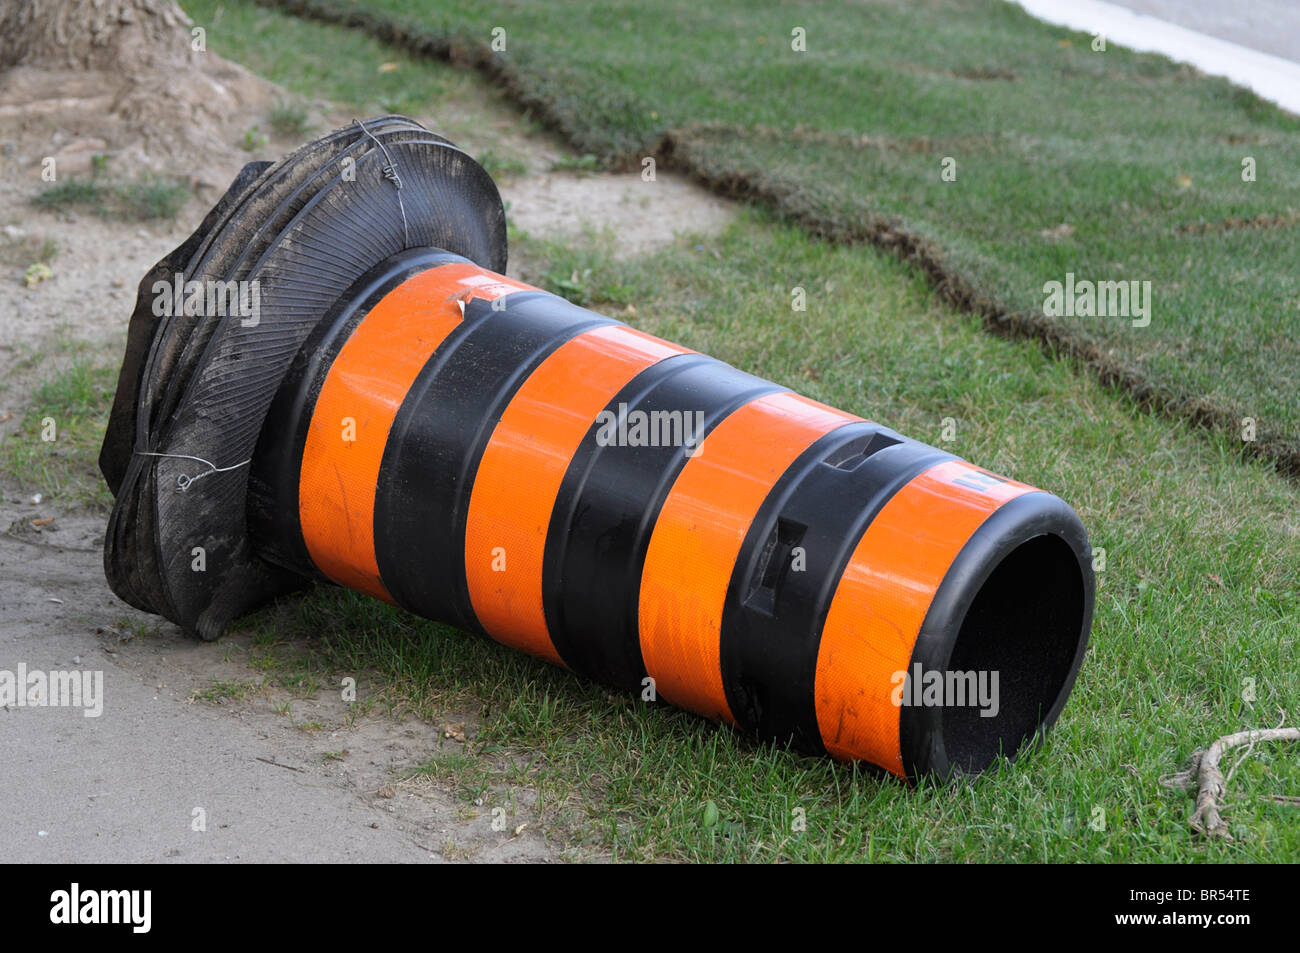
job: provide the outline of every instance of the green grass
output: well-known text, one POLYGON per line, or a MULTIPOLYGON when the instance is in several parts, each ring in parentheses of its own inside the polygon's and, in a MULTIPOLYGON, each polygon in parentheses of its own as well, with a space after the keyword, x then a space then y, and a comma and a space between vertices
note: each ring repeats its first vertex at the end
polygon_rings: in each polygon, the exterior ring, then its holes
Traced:
POLYGON ((52 211, 75 209, 90 211, 102 217, 132 220, 174 219, 189 197, 189 189, 184 183, 156 176, 148 175, 132 181, 109 182, 96 176, 89 178, 70 178, 50 186, 35 197, 34 202, 37 207, 52 211))
POLYGON ((263 133, 258 125, 254 125, 245 131, 241 144, 244 150, 251 153, 258 152, 266 148, 269 143, 269 138, 263 133))
POLYGON ((413 49, 482 66, 508 86, 519 102, 545 118, 578 150, 621 165, 655 152, 725 191, 754 196, 816 231, 847 240, 870 239, 921 261, 954 301, 1015 332, 1066 343, 1099 373, 1159 407, 1234 435, 1246 416, 1258 421, 1254 449, 1300 471, 1300 272, 1295 269, 1300 209, 1300 121, 1244 90, 1154 55, 1132 53, 1116 46, 1094 53, 1089 36, 1040 23, 1002 0, 884 0, 872 3, 635 2, 469 2, 465 0, 262 0, 322 18, 345 20, 413 49), (1079 279, 1152 282, 1151 324, 1140 329, 1121 318, 1045 318, 1044 283, 1064 280, 1068 271, 1079 279), (506 28, 506 50, 489 50, 493 29, 506 28), (806 30, 806 53, 791 49, 795 27, 806 30), (956 181, 940 177, 945 158, 956 160, 956 181), (1255 160, 1256 181, 1242 181, 1242 162, 1255 160))
POLYGON ((271 126, 277 135, 288 138, 301 138, 308 132, 310 124, 309 114, 306 108, 300 104, 289 101, 279 101, 273 105, 268 114, 271 126))
POLYGON ((551 167, 553 171, 569 171, 577 173, 589 173, 601 170, 601 164, 598 157, 590 153, 586 153, 580 156, 562 156, 553 162, 551 167))
POLYGON ((498 183, 525 174, 528 170, 526 163, 516 156, 506 155, 501 153, 494 149, 488 149, 476 156, 476 160, 498 183))
POLYGON ((27 286, 31 287, 54 276, 52 266, 61 249, 57 240, 46 236, 28 235, 0 239, 0 265, 14 268, 13 276, 27 286))
MULTIPOLYGON (((494 177, 505 179, 526 173, 526 168, 491 117, 485 117, 480 109, 464 109, 467 92, 487 103, 497 103, 503 97, 485 88, 472 73, 399 50, 357 31, 327 27, 260 7, 250 0, 186 0, 184 10, 207 29, 208 40, 215 52, 236 59, 260 75, 282 85, 296 101, 327 102, 347 120, 391 112, 437 118, 429 124, 435 131, 468 148, 494 177)), ((304 139, 313 131, 308 126, 299 129, 298 108, 274 106, 269 114, 270 128, 282 137, 304 139)), ((536 123, 525 114, 511 121, 514 129, 536 129, 536 123)), ((264 149, 256 129, 245 144, 250 152, 264 149)), ((310 113, 301 113, 305 124, 310 113)))
POLYGON ((241 702, 261 692, 264 686, 261 682, 249 680, 235 681, 218 679, 213 681, 211 685, 201 689, 196 689, 191 695, 191 700, 202 701, 212 704, 225 704, 231 702, 241 702))
POLYGON ((60 249, 57 240, 47 237, 41 240, 35 252, 34 258, 35 262, 48 265, 52 263, 57 256, 60 249))
POLYGON ((71 178, 50 186, 42 191, 34 201, 37 206, 48 209, 56 209, 68 207, 99 207, 103 205, 108 191, 96 178, 87 179, 71 178))
POLYGON ((1072 699, 1044 749, 968 784, 911 787, 870 770, 792 754, 663 705, 646 705, 484 640, 423 620, 356 594, 329 588, 267 610, 245 623, 264 644, 291 653, 303 676, 327 686, 350 674, 366 686, 358 698, 374 712, 415 712, 435 725, 472 715, 481 725, 465 748, 442 741, 410 774, 432 777, 481 810, 506 806, 511 828, 526 820, 566 849, 610 851, 619 859, 839 861, 1296 861, 1300 856, 1296 808, 1261 800, 1262 795, 1300 790, 1300 763, 1295 746, 1256 750, 1233 779, 1228 809, 1235 842, 1201 841, 1186 827, 1192 800, 1158 785, 1160 777, 1182 768, 1191 752, 1224 733, 1300 716, 1300 688, 1293 677, 1300 621, 1300 492, 1225 439, 1208 442, 1187 425, 1151 416, 1032 344, 989 337, 973 317, 951 310, 913 269, 877 252, 828 244, 752 213, 718 238, 684 243, 641 261, 613 262, 593 242, 581 248, 523 241, 535 282, 578 272, 593 306, 611 314, 635 306, 641 326, 938 445, 943 418, 956 419, 956 441, 941 445, 983 465, 1058 493, 1078 509, 1097 547, 1106 549, 1091 647, 1072 699), (790 311, 790 288, 808 290, 808 312, 790 311), (1244 679, 1255 679, 1254 701, 1242 701, 1244 679), (792 829, 799 808, 808 829, 792 829), (536 803, 519 807, 521 789, 536 803), (1090 828, 1100 810, 1106 829, 1090 828))
POLYGON ((5 471, 25 493, 39 492, 52 500, 81 503, 106 510, 113 500, 98 471, 97 460, 116 383, 117 369, 96 359, 82 356, 75 359, 70 366, 38 387, 25 411, 19 431, 8 436, 0 447, 5 471))
MULTIPOLYGON (((1209 447, 1183 425, 1151 417, 1028 344, 989 337, 970 316, 954 312, 908 267, 869 250, 836 247, 752 214, 719 238, 684 243, 643 261, 613 263, 597 250, 525 242, 528 258, 543 263, 537 276, 579 273, 594 306, 615 314, 635 305, 639 325, 935 443, 945 416, 958 421, 954 452, 1058 493, 1078 508, 1097 546, 1107 549, 1091 649, 1072 700, 1044 750, 968 785, 912 788, 869 771, 781 751, 669 707, 645 705, 474 636, 419 619, 359 595, 330 588, 273 607, 243 623, 253 633, 248 662, 261 681, 215 684, 197 697, 213 702, 240 700, 268 685, 308 698, 347 675, 359 678, 362 708, 375 714, 417 713, 435 725, 469 710, 482 725, 464 751, 444 743, 410 771, 449 785, 467 800, 509 807, 512 826, 525 819, 568 847, 611 851, 619 859, 1036 861, 1296 860, 1300 851, 1294 808, 1258 799, 1300 787, 1295 749, 1259 749, 1234 778, 1228 812, 1237 841, 1202 843, 1185 828, 1191 799, 1159 788, 1158 777, 1180 768, 1192 750, 1229 731, 1275 723, 1279 712, 1300 712, 1300 692, 1292 676, 1300 617, 1299 492, 1225 442, 1209 447), (789 289, 798 284, 810 292, 807 313, 789 311, 789 289), (525 816, 513 793, 525 786, 537 799, 525 816), (1087 827, 1097 807, 1108 820, 1104 832, 1087 827), (1240 699, 1246 678, 1256 680, 1253 704, 1240 699), (808 829, 791 830, 795 810, 802 809, 808 829)), ((40 388, 7 457, 7 468, 31 478, 30 459, 56 473, 63 492, 100 487, 92 463, 111 396, 111 373, 77 365, 40 388), (55 454, 33 441, 45 412, 62 417, 78 438, 55 454)))
POLYGON ((260 9, 246 0, 191 0, 183 5, 187 13, 207 29, 209 44, 224 56, 236 51, 239 61, 259 74, 285 87, 290 93, 309 99, 325 99, 340 107, 355 109, 359 117, 385 112, 416 113, 424 111, 465 80, 452 69, 441 66, 431 69, 417 58, 358 33, 337 31, 324 43, 319 27, 260 9))

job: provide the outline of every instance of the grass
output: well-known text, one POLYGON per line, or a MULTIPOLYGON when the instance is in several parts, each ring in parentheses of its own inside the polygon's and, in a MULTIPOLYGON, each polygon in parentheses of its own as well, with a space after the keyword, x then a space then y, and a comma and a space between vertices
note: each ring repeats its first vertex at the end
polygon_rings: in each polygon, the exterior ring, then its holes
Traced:
MULTIPOLYGON (((647 259, 613 263, 593 244, 583 248, 523 242, 539 275, 581 273, 594 306, 614 314, 635 306, 639 325, 935 443, 946 417, 958 423, 950 449, 999 471, 1053 490, 1075 505, 1105 556, 1091 650, 1072 700, 1044 750, 968 785, 910 787, 871 771, 791 754, 682 712, 625 698, 520 654, 346 591, 328 588, 265 610, 243 624, 253 634, 250 663, 262 682, 213 684, 204 701, 236 700, 267 684, 307 697, 345 676, 359 677, 361 707, 376 715, 414 712, 436 725, 470 711, 479 723, 465 750, 444 745, 412 769, 490 807, 512 805, 522 787, 532 794, 529 821, 566 846, 611 852, 619 859, 962 861, 1292 861, 1300 857, 1295 808, 1258 799, 1300 788, 1300 763, 1287 748, 1257 750, 1233 779, 1229 814, 1236 842, 1198 842, 1185 826, 1191 800, 1158 787, 1158 779, 1216 736, 1300 712, 1300 692, 1292 675, 1300 617, 1300 565, 1295 558, 1300 492, 1225 442, 1209 446, 1182 424, 1154 418, 1029 344, 988 337, 971 317, 953 311, 907 266, 868 250, 831 246, 754 213, 716 238, 684 243, 647 259), (789 289, 797 284, 809 290, 809 311, 791 313, 789 289)), ((66 467, 62 489, 99 486, 92 462, 111 395, 111 373, 76 366, 40 389, 13 447, 31 449, 41 413, 65 414, 78 438, 67 455, 40 450, 43 467, 66 467)))
POLYGON ((1155 55, 1133 53, 1112 44, 1095 53, 1089 36, 1041 23, 1002 0, 889 0, 868 4, 696 2, 471 2, 459 0, 262 0, 306 15, 353 25, 412 49, 484 68, 580 151, 623 165, 652 153, 730 193, 758 198, 818 233, 845 240, 871 240, 920 262, 954 302, 1007 331, 1054 341, 1148 404, 1234 435, 1248 416, 1259 428, 1251 447, 1300 475, 1300 276, 1294 268, 1300 198, 1300 121, 1242 89, 1155 55), (1069 274, 1092 281, 1151 281, 1151 325, 1137 329, 1122 317, 1046 317, 1044 284, 1069 274), (505 25, 507 49, 491 51, 492 29, 505 25), (806 51, 794 50, 794 29, 804 30, 806 51), (1242 176, 1247 159, 1255 169, 1253 182, 1242 176), (941 175, 951 159, 956 178, 941 175))
POLYGON ((553 162, 551 167, 553 171, 569 171, 577 173, 589 173, 598 171, 603 167, 598 157, 590 153, 586 153, 580 156, 572 156, 568 155, 562 156, 553 162))
POLYGON ((1076 507, 1105 557, 1091 647, 1072 700, 1044 748, 1013 766, 1002 765, 972 784, 907 786, 870 770, 792 754, 671 708, 620 696, 525 656, 349 592, 328 588, 268 609, 244 623, 264 645, 285 652, 302 676, 326 685, 364 674, 359 698, 373 713, 414 713, 437 725, 469 716, 478 724, 465 748, 443 742, 409 772, 447 786, 476 809, 506 808, 510 828, 525 820, 564 847, 634 860, 1042 862, 1295 861, 1300 855, 1295 809, 1261 797, 1300 790, 1300 759, 1286 746, 1256 751, 1233 778, 1228 809, 1235 842, 1199 841, 1186 826, 1192 799, 1160 787, 1159 780, 1220 734, 1297 718, 1300 690, 1292 676, 1300 618, 1300 492, 1225 439, 1208 442, 1187 425, 1152 416, 1029 343, 990 337, 974 318, 949 308, 915 270, 878 252, 824 243, 753 212, 718 238, 684 242, 644 260, 612 262, 595 241, 579 248, 522 240, 527 258, 540 264, 529 280, 580 273, 594 308, 617 315, 634 306, 638 325, 939 445, 944 418, 956 421, 956 438, 943 446, 993 469, 1055 491, 1076 507), (808 290, 808 312, 790 311, 790 288, 808 290))
MULTIPOLYGON (((291 96, 287 103, 326 102, 349 119, 391 112, 420 116, 437 116, 433 129, 471 151, 494 177, 508 178, 527 171, 489 116, 487 121, 481 111, 460 106, 472 95, 499 108, 501 96, 484 90, 477 76, 403 51, 355 31, 328 28, 265 8, 247 0, 186 0, 185 11, 207 29, 208 40, 215 51, 236 59, 257 73, 283 86, 291 96)), ((299 129, 298 108, 276 105, 269 114, 270 128, 282 137, 304 139, 311 131, 305 106, 301 106, 304 126, 299 129)), ((244 144, 250 152, 264 148, 256 130, 244 144)), ((536 128, 530 117, 513 115, 513 127, 536 128)))
POLYGON ((356 32, 338 31, 327 44, 314 42, 319 34, 315 26, 267 11, 243 0, 194 0, 185 4, 186 12, 207 29, 208 41, 216 51, 237 51, 239 60, 264 77, 283 86, 292 94, 309 99, 325 99, 340 107, 355 109, 360 117, 382 112, 419 113, 465 80, 448 68, 427 69, 418 59, 356 32))
POLYGON ((41 240, 35 252, 34 259, 36 263, 40 263, 50 265, 57 256, 59 251, 59 246, 56 240, 51 238, 46 237, 41 240))
POLYGON ((201 701, 217 705, 243 701, 261 692, 263 688, 262 683, 249 680, 235 681, 217 679, 204 688, 195 690, 191 695, 191 701, 201 701))
POLYGON ((148 175, 132 181, 109 182, 96 176, 88 178, 70 178, 50 186, 33 199, 36 206, 49 211, 60 211, 74 209, 89 211, 105 218, 136 220, 174 219, 189 197, 189 189, 184 183, 157 176, 148 175))
POLYGON ((75 502, 106 510, 113 498, 99 476, 97 458, 116 384, 117 369, 91 357, 79 356, 62 372, 37 388, 24 414, 20 429, 6 438, 0 448, 5 472, 27 492, 41 492, 46 498, 75 502))
POLYGON ((246 130, 241 141, 242 148, 247 152, 257 152, 266 148, 269 143, 269 138, 263 133, 258 125, 254 125, 246 130))
POLYGON ((23 235, 16 237, 6 237, 0 244, 0 264, 16 266, 16 277, 28 287, 32 287, 54 276, 52 266, 60 251, 60 246, 56 240, 46 236, 23 235))
POLYGON ((287 138, 301 138, 308 132, 310 125, 310 119, 307 109, 300 104, 289 101, 279 101, 273 105, 269 112, 268 117, 273 130, 277 135, 287 138))
POLYGON ((529 170, 526 163, 517 157, 503 154, 494 149, 488 149, 478 154, 476 159, 495 181, 500 182, 523 175, 529 170))

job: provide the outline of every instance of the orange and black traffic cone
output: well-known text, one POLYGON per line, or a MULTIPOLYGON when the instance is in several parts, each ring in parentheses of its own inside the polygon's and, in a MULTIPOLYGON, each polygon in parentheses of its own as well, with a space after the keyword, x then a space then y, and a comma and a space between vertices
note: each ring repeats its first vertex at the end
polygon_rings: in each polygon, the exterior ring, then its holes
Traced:
POLYGON ((871 762, 899 775, 973 773, 1041 736, 1063 708, 1085 651, 1095 593, 1086 534, 1074 511, 1057 497, 975 467, 944 452, 504 276, 504 214, 493 182, 464 152, 401 117, 384 117, 339 131, 269 167, 249 167, 192 238, 144 279, 101 467, 118 497, 105 547, 109 580, 124 599, 212 639, 234 618, 311 579, 329 580, 501 642, 624 690, 646 693, 800 749, 871 762), (256 299, 258 314, 207 314, 210 284, 242 303, 256 299))

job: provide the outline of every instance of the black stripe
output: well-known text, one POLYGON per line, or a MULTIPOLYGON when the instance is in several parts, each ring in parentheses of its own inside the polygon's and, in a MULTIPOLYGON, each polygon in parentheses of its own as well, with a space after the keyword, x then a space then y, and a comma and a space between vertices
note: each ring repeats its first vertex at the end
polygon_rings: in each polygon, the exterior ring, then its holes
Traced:
POLYGON ((482 632, 472 607, 465 571, 465 531, 470 495, 479 463, 496 424, 517 390, 537 366, 564 343, 587 329, 619 323, 544 292, 515 292, 498 299, 500 310, 477 298, 466 305, 463 324, 447 337, 418 375, 395 417, 381 464, 375 511, 375 546, 381 578, 398 605, 424 616, 482 632))
POLYGON ((815 674, 822 629, 836 589, 853 551, 870 522, 896 491, 921 471, 953 456, 873 424, 862 422, 839 427, 814 442, 781 476, 760 508, 744 540, 730 582, 723 611, 720 650, 722 680, 728 704, 738 724, 769 739, 815 753, 825 753, 816 718, 815 674), (803 570, 794 569, 796 548, 802 548, 803 570))
POLYGON ((248 526, 261 557, 311 578, 325 578, 313 564, 303 536, 300 522, 299 489, 302 457, 316 401, 336 357, 359 324, 384 296, 413 276, 434 267, 451 263, 469 263, 466 258, 436 249, 423 248, 405 251, 384 261, 362 276, 329 310, 300 347, 271 404, 254 453, 248 491, 248 526))
MULTIPOLYGON (((641 575, 652 532, 664 500, 688 457, 683 446, 600 446, 600 420, 591 427, 568 467, 556 501, 548 531, 543 564, 543 600, 548 628, 560 657, 572 670, 626 690, 639 690, 646 675, 638 631, 638 604, 641 575)), ((694 433, 697 442, 739 406, 782 388, 703 355, 687 354, 667 358, 642 371, 615 396, 605 410, 616 415, 624 405, 630 420, 634 411, 648 416, 656 412, 703 413, 702 426, 694 433)))

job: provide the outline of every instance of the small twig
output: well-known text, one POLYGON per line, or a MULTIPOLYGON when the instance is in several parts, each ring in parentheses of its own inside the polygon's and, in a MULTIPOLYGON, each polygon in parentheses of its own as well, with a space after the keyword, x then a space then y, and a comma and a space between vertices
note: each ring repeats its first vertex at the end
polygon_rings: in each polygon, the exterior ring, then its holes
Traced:
POLYGON ((1194 751, 1188 770, 1160 779, 1163 786, 1196 792, 1196 806, 1189 820, 1191 827, 1202 835, 1232 839, 1219 810, 1226 791, 1226 782, 1219 766, 1222 759, 1229 750, 1244 745, 1254 746, 1257 741, 1300 741, 1300 728, 1260 729, 1236 733, 1219 738, 1207 749, 1194 751))
POLYGON ((71 552, 102 553, 101 549, 97 547, 76 547, 28 539, 7 530, 3 535, 8 538, 26 545, 46 549, 50 549, 59 552, 71 552))
POLYGON ((256 760, 264 763, 300 773, 306 773, 303 769, 285 764, 261 757, 256 757, 256 760))
POLYGON ((1253 751, 1255 747, 1255 741, 1253 738, 1246 747, 1244 751, 1228 772, 1223 782, 1225 786, 1231 781, 1237 770, 1246 759, 1253 751))

